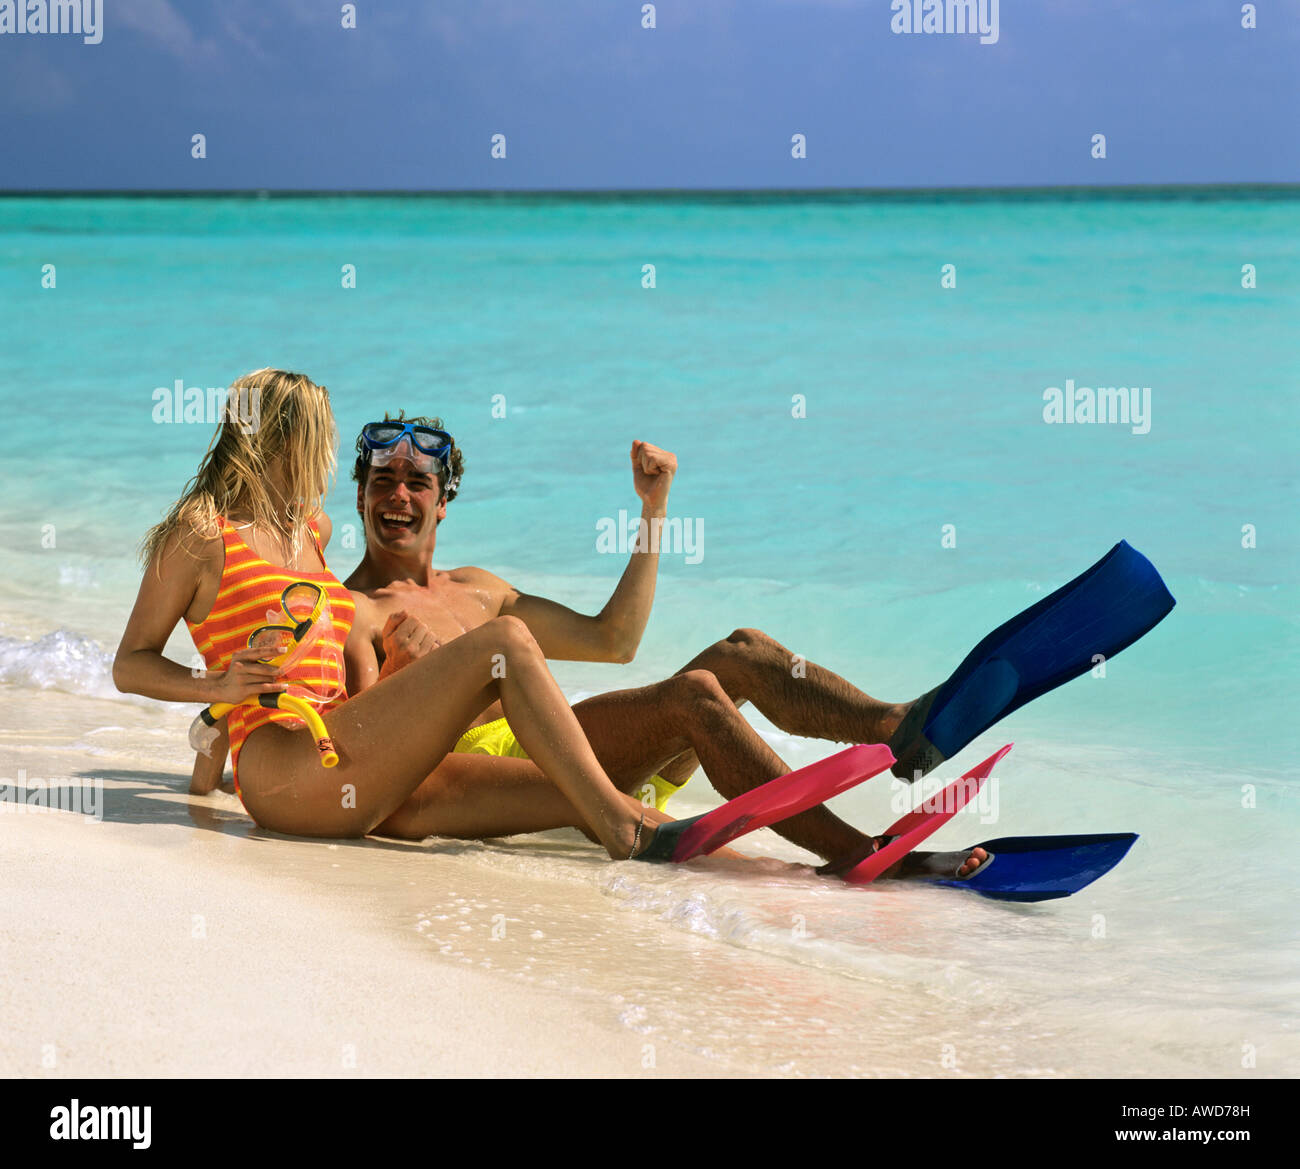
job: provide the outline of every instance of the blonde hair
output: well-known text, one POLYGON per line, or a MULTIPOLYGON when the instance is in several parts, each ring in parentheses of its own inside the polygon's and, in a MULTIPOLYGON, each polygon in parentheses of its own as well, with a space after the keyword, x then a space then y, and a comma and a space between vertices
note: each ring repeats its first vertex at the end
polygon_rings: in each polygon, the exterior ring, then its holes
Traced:
POLYGON ((162 521, 149 530, 141 545, 141 560, 149 564, 175 532, 188 550, 191 535, 205 540, 220 534, 217 516, 227 517, 234 511, 251 517, 254 526, 286 534, 296 548, 300 545, 307 520, 321 510, 336 463, 337 433, 326 389, 301 374, 267 368, 240 377, 229 387, 224 415, 196 473, 162 521), (268 482, 269 469, 277 464, 284 477, 288 501, 288 525, 282 520, 268 482))

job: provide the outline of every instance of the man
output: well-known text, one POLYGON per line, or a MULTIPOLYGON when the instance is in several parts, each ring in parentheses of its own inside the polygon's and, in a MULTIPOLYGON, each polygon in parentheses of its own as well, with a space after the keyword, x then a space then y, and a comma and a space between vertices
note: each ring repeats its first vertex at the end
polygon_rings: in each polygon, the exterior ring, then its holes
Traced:
MULTIPOLYGON (((523 592, 487 570, 471 566, 446 571, 433 568, 438 526, 460 488, 464 457, 437 419, 404 417, 367 425, 358 439, 353 475, 367 543, 364 558, 346 582, 358 605, 348 649, 348 692, 358 693, 436 647, 499 615, 523 619, 549 659, 631 662, 649 618, 658 567, 657 541, 632 553, 618 586, 597 616, 583 615, 555 601, 523 592)), ((602 766, 621 790, 662 798, 701 764, 719 792, 729 799, 788 770, 735 708, 749 700, 775 725, 788 733, 846 743, 888 742, 909 706, 879 702, 819 665, 805 663, 796 676, 791 652, 758 630, 739 629, 694 657, 673 677, 649 686, 598 695, 573 707, 602 766)), ((445 800, 456 783, 507 782, 533 787, 522 802, 550 800, 549 784, 521 751, 496 704, 484 711, 406 811, 397 812, 379 831, 401 836, 412 835, 421 801, 445 800), (479 768, 469 756, 480 752, 519 760, 505 782, 500 764, 479 768)), ((821 806, 778 825, 777 832, 829 861, 856 860, 872 849, 873 841, 821 806)), ((639 440, 630 448, 634 483, 645 531, 663 520, 677 463, 673 453, 639 440)), ((968 874, 983 857, 964 854, 916 854, 898 871, 968 874)))

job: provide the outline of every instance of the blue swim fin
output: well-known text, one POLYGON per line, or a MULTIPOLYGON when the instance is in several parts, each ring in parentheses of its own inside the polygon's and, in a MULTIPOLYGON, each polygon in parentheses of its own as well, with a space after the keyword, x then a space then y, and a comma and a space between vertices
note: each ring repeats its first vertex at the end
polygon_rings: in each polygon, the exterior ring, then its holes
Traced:
POLYGON ((1089 885, 1117 865, 1138 838, 1135 833, 1000 838, 972 846, 984 848, 991 856, 970 877, 939 880, 932 883, 971 890, 994 899, 1029 902, 1066 897, 1089 885))
POLYGON ((983 638, 946 682, 916 701, 888 744, 898 760, 891 770, 895 776, 911 781, 926 774, 1017 708, 1093 668, 1096 654, 1110 658, 1147 633, 1173 609, 1175 602, 1151 562, 1122 540, 1095 566, 983 638))

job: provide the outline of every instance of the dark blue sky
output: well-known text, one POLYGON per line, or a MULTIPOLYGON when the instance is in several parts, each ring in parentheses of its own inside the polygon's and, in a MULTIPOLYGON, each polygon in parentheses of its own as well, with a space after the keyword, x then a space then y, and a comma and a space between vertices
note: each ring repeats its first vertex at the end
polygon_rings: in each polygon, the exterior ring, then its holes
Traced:
POLYGON ((0 35, 0 188, 15 189, 496 189, 967 186, 1300 181, 1300 0, 1257 0, 1259 29, 1242 30, 1239 0, 1001 0, 998 43, 984 46, 975 35, 893 35, 889 0, 662 0, 653 31, 642 30, 640 0, 357 0, 358 29, 341 29, 339 0, 104 0, 104 41, 90 47, 76 37, 0 35), (808 158, 790 158, 791 134, 807 135, 808 158), (190 158, 190 137, 206 134, 208 159, 190 158), (1107 134, 1107 160, 1090 158, 1090 138, 1107 134), (489 157, 494 133, 507 135, 507 159, 489 157))

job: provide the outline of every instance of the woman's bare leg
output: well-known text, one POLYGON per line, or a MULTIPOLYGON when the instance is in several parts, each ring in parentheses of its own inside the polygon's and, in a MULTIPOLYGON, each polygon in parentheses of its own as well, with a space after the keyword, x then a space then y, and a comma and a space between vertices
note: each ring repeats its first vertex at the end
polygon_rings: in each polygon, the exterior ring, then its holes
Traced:
MULTIPOLYGON (((452 753, 443 760, 396 811, 373 830, 375 834, 417 840, 433 835, 472 839, 543 831, 572 826, 591 835, 576 808, 531 760, 490 756, 476 753, 452 753)), ((645 822, 653 826, 669 818, 652 809, 645 822)), ((622 797, 639 817, 642 806, 629 795, 622 797)))
MULTIPOLYGON (((246 741, 240 758, 241 786, 246 807, 258 823, 277 831, 306 836, 357 836, 367 834, 394 813, 420 786, 474 718, 498 698, 520 742, 540 769, 566 796, 612 857, 629 856, 640 816, 604 773, 525 624, 511 617, 498 618, 450 642, 331 711, 324 718, 341 759, 335 769, 322 769, 308 736, 276 727, 260 729, 246 741)), ((642 832, 641 848, 652 833, 642 832)))
MULTIPOLYGON (((698 750, 711 784, 730 799, 790 770, 740 714, 711 672, 691 671, 642 688, 611 692, 578 703, 573 709, 602 767, 618 788, 628 792, 685 749, 698 750)), ((454 753, 442 761, 422 785, 375 831, 414 840, 433 835, 480 837, 583 825, 572 804, 529 761, 454 753)), ((780 835, 830 861, 861 851, 870 839, 822 806, 773 826, 780 835)))
MULTIPOLYGON (((594 840, 591 832, 579 823, 576 810, 531 761, 467 753, 449 755, 395 813, 375 829, 375 834, 419 841, 431 835, 471 839, 539 831, 560 827, 574 826, 594 840)), ((757 867, 766 872, 812 872, 806 866, 749 856, 724 847, 710 854, 712 861, 727 860, 757 867)), ((629 796, 625 796, 639 817, 644 810, 646 829, 673 819, 654 808, 644 809, 629 796)))

